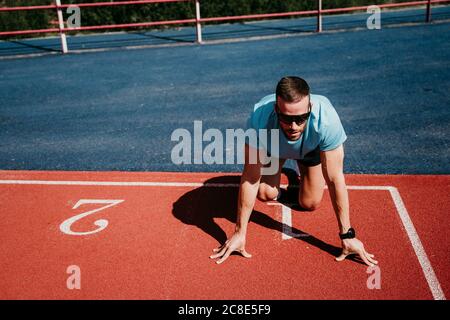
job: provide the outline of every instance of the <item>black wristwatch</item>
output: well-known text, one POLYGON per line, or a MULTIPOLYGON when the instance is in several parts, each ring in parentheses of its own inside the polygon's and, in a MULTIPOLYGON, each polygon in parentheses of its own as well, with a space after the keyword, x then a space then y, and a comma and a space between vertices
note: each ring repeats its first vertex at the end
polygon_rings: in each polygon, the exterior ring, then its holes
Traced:
POLYGON ((339 234, 340 239, 342 240, 347 239, 351 239, 356 237, 356 233, 354 229, 352 228, 350 228, 347 233, 343 234, 339 234))

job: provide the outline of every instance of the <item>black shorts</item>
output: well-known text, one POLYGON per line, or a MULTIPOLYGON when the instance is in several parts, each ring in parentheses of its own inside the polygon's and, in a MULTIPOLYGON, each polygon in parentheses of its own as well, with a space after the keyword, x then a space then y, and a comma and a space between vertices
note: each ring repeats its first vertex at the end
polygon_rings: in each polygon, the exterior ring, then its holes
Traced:
POLYGON ((304 165, 302 166, 310 167, 318 165, 321 163, 320 155, 320 151, 319 146, 317 148, 310 152, 305 155, 304 159, 298 160, 297 160, 299 164, 304 165))

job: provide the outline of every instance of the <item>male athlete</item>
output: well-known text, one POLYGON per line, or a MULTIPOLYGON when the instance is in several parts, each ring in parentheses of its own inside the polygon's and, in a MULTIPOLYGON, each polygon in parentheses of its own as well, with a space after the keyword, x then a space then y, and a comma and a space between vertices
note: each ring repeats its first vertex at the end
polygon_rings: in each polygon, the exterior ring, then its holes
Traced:
POLYGON ((348 255, 357 254, 367 265, 372 266, 378 263, 371 254, 365 250, 362 242, 356 238, 355 231, 350 222, 348 195, 343 170, 344 151, 343 144, 347 138, 337 113, 328 99, 324 96, 311 94, 307 82, 299 77, 283 77, 277 85, 276 93, 265 97, 256 104, 247 123, 247 128, 260 129, 280 129, 278 149, 275 154, 268 143, 264 146, 260 141, 256 144, 249 142, 245 143, 245 162, 240 184, 238 200, 237 219, 235 230, 223 246, 213 250, 214 254, 209 257, 220 264, 228 258, 232 252, 238 252, 248 259, 252 256, 245 249, 247 226, 257 197, 263 201, 278 200, 280 193, 280 180, 281 170, 286 159, 296 159, 300 172, 300 185, 298 197, 299 205, 305 210, 314 211, 319 205, 322 199, 326 180, 337 220, 342 247, 342 254, 335 259, 342 262, 348 255), (262 174, 265 162, 259 156, 256 161, 249 161, 251 154, 258 154, 260 148, 267 149, 265 153, 272 157, 277 154, 278 172, 270 175, 262 174))

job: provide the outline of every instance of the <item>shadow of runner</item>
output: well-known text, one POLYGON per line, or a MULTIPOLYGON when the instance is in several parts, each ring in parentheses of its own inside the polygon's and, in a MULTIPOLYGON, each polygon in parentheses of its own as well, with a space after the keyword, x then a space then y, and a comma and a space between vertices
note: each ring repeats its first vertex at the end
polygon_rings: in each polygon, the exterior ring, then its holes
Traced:
MULTIPOLYGON (((189 225, 194 225, 215 239, 222 245, 227 239, 227 235, 223 229, 213 220, 216 218, 224 218, 233 223, 236 223, 236 214, 240 176, 221 176, 210 179, 205 182, 206 185, 188 192, 183 195, 174 203, 172 212, 175 217, 182 222, 189 225), (222 184, 233 185, 231 186, 219 186, 222 184)), ((281 232, 290 229, 295 233, 301 235, 297 239, 316 247, 334 256, 338 256, 341 252, 341 248, 334 246, 323 241, 294 227, 284 226, 284 224, 261 212, 254 210, 251 216, 250 221, 258 224, 264 227, 281 232)))
MULTIPOLYGON (((39 51, 46 52, 61 52, 61 49, 57 49, 44 46, 38 45, 33 44, 24 40, 23 41, 19 40, 4 40, 5 43, 9 43, 17 45, 18 46, 4 48, 0 48, 0 53, 4 55, 4 54, 21 54, 24 52, 19 52, 17 53, 17 50, 28 49, 36 49, 36 53, 39 53, 39 51)), ((30 52, 25 52, 28 53, 30 52)))

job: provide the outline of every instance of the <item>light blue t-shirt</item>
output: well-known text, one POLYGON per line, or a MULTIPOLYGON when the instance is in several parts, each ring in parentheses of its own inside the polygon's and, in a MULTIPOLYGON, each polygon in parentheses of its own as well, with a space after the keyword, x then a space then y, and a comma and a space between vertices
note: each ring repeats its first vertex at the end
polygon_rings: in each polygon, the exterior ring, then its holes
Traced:
MULTIPOLYGON (((279 158, 284 159, 305 159, 305 155, 319 147, 320 151, 327 151, 335 149, 343 143, 347 137, 344 130, 338 115, 331 103, 325 96, 310 94, 312 108, 311 113, 304 131, 299 139, 295 141, 291 141, 286 138, 279 125, 278 118, 274 109, 276 98, 276 94, 271 94, 261 99, 254 107, 254 109, 247 121, 247 129, 252 128, 256 130, 263 129, 279 129, 279 158)), ((251 140, 247 142, 251 147, 268 150, 269 154, 275 156, 275 152, 271 147, 270 130, 268 134, 269 139, 258 139, 256 146, 251 140)))

